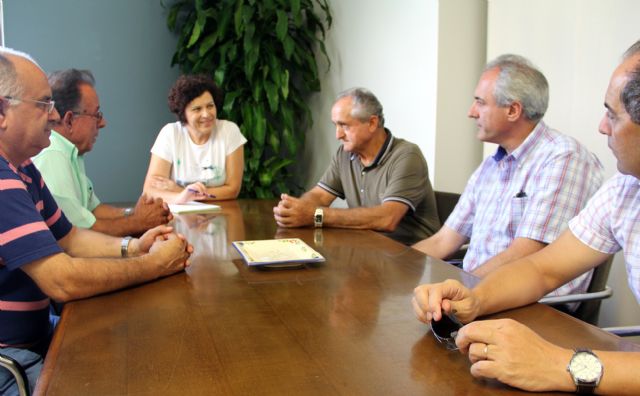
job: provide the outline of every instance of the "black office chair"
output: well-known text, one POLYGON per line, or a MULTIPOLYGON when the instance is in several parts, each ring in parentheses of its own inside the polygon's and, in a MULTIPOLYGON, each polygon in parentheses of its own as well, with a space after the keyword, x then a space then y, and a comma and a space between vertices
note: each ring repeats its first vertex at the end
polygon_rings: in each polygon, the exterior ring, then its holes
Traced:
POLYGON ((19 392, 20 396, 28 396, 31 394, 29 384, 28 378, 22 366, 14 359, 6 355, 0 353, 0 366, 8 370, 15 378, 19 392))
POLYGON ((567 295, 563 296, 546 297, 540 300, 539 302, 549 305, 570 314, 575 317, 593 325, 597 325, 602 300, 611 297, 613 293, 612 289, 606 284, 607 282, 614 255, 611 255, 607 260, 594 269, 591 281, 587 290, 585 293, 567 295), (565 304, 579 302, 580 303, 576 310, 571 312, 565 308, 565 304))
POLYGON ((437 211, 438 216, 441 224, 445 224, 444 223, 455 207, 461 195, 454 193, 438 191, 434 191, 436 201, 437 211))
MULTIPOLYGON (((455 207, 461 195, 456 193, 438 191, 434 191, 436 202, 438 216, 441 224, 443 225, 455 207)), ((462 267, 462 262, 467 250, 466 245, 445 260, 458 267, 462 267)))

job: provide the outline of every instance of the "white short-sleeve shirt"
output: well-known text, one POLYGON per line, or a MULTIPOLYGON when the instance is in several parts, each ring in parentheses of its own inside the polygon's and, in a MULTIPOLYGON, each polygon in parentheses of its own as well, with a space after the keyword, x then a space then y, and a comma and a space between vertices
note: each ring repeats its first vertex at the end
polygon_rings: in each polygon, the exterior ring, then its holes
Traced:
POLYGON ((226 171, 225 167, 226 157, 247 142, 236 124, 230 121, 218 119, 208 141, 201 145, 197 145, 191 140, 186 127, 181 122, 169 123, 162 128, 150 152, 171 163, 171 178, 178 184, 184 186, 196 182, 201 182, 209 187, 222 186, 226 180, 226 171))

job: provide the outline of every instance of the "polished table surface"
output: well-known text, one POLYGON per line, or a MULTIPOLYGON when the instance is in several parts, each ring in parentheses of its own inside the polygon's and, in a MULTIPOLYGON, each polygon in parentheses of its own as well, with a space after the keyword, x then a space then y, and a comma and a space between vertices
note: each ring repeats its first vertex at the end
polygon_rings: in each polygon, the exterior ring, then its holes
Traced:
MULTIPOLYGON (((450 265, 428 257, 374 232, 333 229, 311 229, 277 230, 271 211, 273 201, 240 200, 221 203, 223 210, 217 214, 177 216, 176 227, 187 236, 196 248, 191 265, 185 272, 133 288, 67 304, 54 337, 36 393, 50 395, 278 395, 289 394, 332 395, 497 395, 522 393, 495 381, 477 380, 470 375, 468 358, 437 343, 427 327, 415 319, 410 302, 415 285, 453 278, 472 284, 474 278, 450 265), (319 266, 284 270, 261 270, 247 267, 231 245, 231 241, 279 238, 297 236, 324 255, 327 261, 319 266)), ((594 349, 640 351, 640 347, 545 306, 537 304, 492 316, 513 318, 527 324, 544 337, 566 347, 588 346, 594 349)))

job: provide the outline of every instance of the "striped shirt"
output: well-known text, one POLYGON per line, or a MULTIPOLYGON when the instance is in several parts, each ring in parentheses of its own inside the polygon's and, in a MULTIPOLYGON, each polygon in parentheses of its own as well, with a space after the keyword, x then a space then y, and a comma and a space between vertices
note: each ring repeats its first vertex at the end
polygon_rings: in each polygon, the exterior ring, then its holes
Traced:
POLYGON ((49 299, 26 273, 20 270, 21 266, 62 251, 56 241, 70 232, 72 226, 58 207, 46 186, 40 174, 29 159, 17 169, 4 158, 0 156, 0 202, 2 202, 2 214, 0 220, 0 347, 11 346, 28 346, 40 341, 49 334, 49 299))
POLYGON ((640 181, 636 177, 617 173, 595 194, 583 211, 568 223, 570 230, 579 240, 588 246, 603 253, 613 254, 623 249, 629 286, 640 304, 640 181))
MULTIPOLYGON (((446 222, 447 226, 470 239, 469 248, 463 262, 463 269, 472 271, 496 255, 507 249, 515 238, 526 238, 546 243, 554 241, 566 227, 569 220, 580 211, 602 183, 604 170, 598 159, 576 140, 551 129, 542 120, 519 147, 509 154, 500 146, 495 155, 486 159, 471 177, 456 207, 446 222)), ((588 273, 555 291, 552 295, 561 295, 586 290, 592 273, 588 273)))

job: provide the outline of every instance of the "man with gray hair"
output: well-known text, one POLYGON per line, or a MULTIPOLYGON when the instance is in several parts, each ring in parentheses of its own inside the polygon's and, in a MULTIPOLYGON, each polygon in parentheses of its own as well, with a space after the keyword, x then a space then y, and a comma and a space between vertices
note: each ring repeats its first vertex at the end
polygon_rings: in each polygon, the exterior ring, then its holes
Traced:
POLYGON ((84 155, 92 149, 100 130, 106 126, 106 121, 100 108, 99 98, 95 89, 95 81, 91 72, 87 70, 68 69, 51 73, 48 78, 60 119, 54 126, 55 130, 51 132, 51 144, 32 159, 44 178, 57 203, 74 225, 117 236, 138 235, 155 226, 167 223, 172 217, 167 205, 160 198, 154 199, 143 195, 139 199, 134 208, 121 208, 102 203, 98 198, 91 181, 85 173, 84 155))
POLYGON ((406 244, 411 244, 434 233, 440 226, 435 203, 435 198, 428 176, 427 164, 420 150, 415 144, 395 137, 385 128, 382 105, 370 91, 362 88, 353 88, 340 94, 332 107, 332 121, 336 127, 336 138, 342 142, 329 168, 315 187, 298 199, 283 193, 274 213, 277 224, 282 227, 322 226, 358 229, 369 229, 382 232, 395 239, 406 244), (349 208, 345 209, 328 207, 338 197, 346 200, 349 208))
MULTIPOLYGON (((468 116, 476 121, 478 128, 477 136, 481 141, 499 144, 496 154, 485 159, 471 177, 456 207, 443 226, 435 235, 413 246, 431 256, 444 259, 458 251, 465 243, 470 243, 462 264, 464 269, 482 277, 504 264, 537 251, 557 238, 572 217, 576 215, 602 183, 603 169, 597 158, 577 141, 550 128, 542 120, 548 106, 548 84, 545 76, 526 59, 520 56, 508 54, 499 57, 486 66, 480 78, 468 116)), ((560 295, 586 290, 591 273, 569 282, 553 294, 560 295)))
MULTIPOLYGON (((148 231, 139 238, 117 238, 93 231, 72 226, 53 198, 39 172, 30 159, 49 144, 50 129, 60 118, 54 106, 51 89, 41 68, 26 54, 0 47, 0 201, 3 205, 0 222, 0 352, 18 361, 27 373, 30 390, 35 386, 52 333, 53 325, 49 320, 49 308, 51 300, 63 302, 84 298, 164 277, 183 270, 193 249, 182 237, 173 233, 171 227, 159 226, 148 231)), ((17 385, 10 372, 0 367, 0 394, 17 394, 17 385)))
POLYGON ((600 132, 607 137, 608 145, 616 158, 619 172, 606 182, 558 239, 541 251, 495 271, 471 290, 454 280, 448 280, 442 283, 422 285, 415 289, 413 306, 418 319, 424 322, 439 321, 444 313, 456 312, 456 316, 467 325, 461 328, 456 338, 456 343, 462 353, 467 354, 472 364, 470 370, 473 377, 497 379, 509 385, 529 391, 559 391, 585 394, 640 395, 640 384, 635 368, 640 367, 640 352, 592 351, 598 345, 572 345, 575 349, 561 347, 542 338, 531 329, 511 319, 484 320, 472 321, 477 317, 535 302, 544 294, 581 274, 595 267, 617 252, 623 249, 629 285, 640 304, 640 177, 640 40, 626 51, 622 62, 613 72, 605 96, 604 105, 606 109, 599 126, 600 132))

